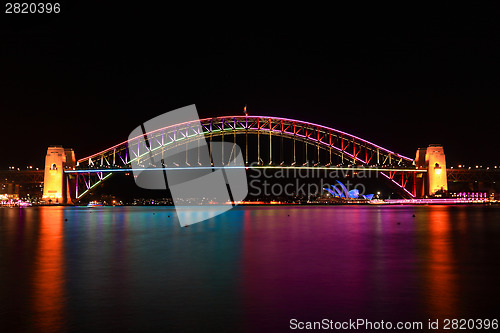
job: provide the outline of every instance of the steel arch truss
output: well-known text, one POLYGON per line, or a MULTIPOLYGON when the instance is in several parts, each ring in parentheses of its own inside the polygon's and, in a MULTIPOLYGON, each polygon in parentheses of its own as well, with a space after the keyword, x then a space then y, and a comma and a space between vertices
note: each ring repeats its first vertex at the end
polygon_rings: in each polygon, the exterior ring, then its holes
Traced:
POLYGON ((90 191, 112 175, 112 172, 100 171, 95 171, 97 172, 92 172, 76 173, 75 190, 75 198, 78 200, 90 191))
POLYGON ((282 135, 300 141, 306 141, 310 144, 315 144, 344 156, 352 162, 368 165, 390 166, 395 165, 402 167, 413 168, 413 159, 401 155, 350 134, 328 127, 296 120, 281 118, 253 116, 230 116, 226 117, 209 118, 178 124, 156 130, 148 133, 150 147, 144 144, 143 136, 137 137, 85 158, 78 160, 78 167, 83 168, 124 167, 147 152, 178 142, 184 142, 194 137, 216 135, 236 132, 236 134, 246 133, 276 135, 282 135))
MULTIPOLYGON (((205 137, 222 136, 229 134, 256 134, 259 138, 269 136, 270 151, 272 147, 271 136, 285 137, 300 142, 317 147, 319 157, 319 149, 326 150, 330 153, 330 161, 323 166, 330 166, 332 154, 340 156, 351 163, 363 166, 375 166, 389 169, 395 167, 409 170, 397 172, 388 171, 380 172, 383 176, 397 185, 410 197, 415 197, 415 191, 411 187, 413 183, 411 179, 414 175, 415 169, 413 159, 401 155, 356 136, 328 127, 316 124, 292 119, 263 116, 225 116, 192 121, 173 125, 155 130, 147 133, 148 140, 144 141, 144 136, 139 136, 77 161, 77 169, 99 169, 101 174, 97 172, 95 176, 81 174, 77 183, 82 185, 84 191, 75 197, 79 198, 112 174, 102 170, 129 167, 131 162, 138 160, 143 156, 152 152, 156 152, 205 137)), ((260 153, 260 144, 257 164, 263 164, 260 153)), ((269 165, 273 164, 271 151, 269 157, 269 165)), ((246 157, 245 162, 249 164, 247 151, 245 151, 246 157)))

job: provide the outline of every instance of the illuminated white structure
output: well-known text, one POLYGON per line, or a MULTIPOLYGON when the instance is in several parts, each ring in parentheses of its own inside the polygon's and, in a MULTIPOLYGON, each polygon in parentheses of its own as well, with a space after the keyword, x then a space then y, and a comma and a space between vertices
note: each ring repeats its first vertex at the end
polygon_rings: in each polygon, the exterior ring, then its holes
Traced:
POLYGON ((441 145, 432 144, 425 148, 418 148, 415 161, 417 168, 427 168, 427 178, 424 184, 425 188, 425 193, 430 196, 435 196, 437 192, 443 193, 448 191, 446 161, 444 151, 441 145))
POLYGON ((447 178, 446 163, 444 151, 442 145, 430 145, 427 149, 426 156, 426 160, 428 167, 428 185, 429 183, 428 192, 429 195, 435 195, 437 191, 446 192, 448 191, 447 178))
POLYGON ((64 169, 75 167, 75 156, 72 149, 65 149, 61 146, 52 146, 48 148, 45 162, 43 195, 42 198, 46 203, 53 204, 63 203, 61 204, 71 203, 71 199, 68 187, 68 180, 64 174, 64 169))

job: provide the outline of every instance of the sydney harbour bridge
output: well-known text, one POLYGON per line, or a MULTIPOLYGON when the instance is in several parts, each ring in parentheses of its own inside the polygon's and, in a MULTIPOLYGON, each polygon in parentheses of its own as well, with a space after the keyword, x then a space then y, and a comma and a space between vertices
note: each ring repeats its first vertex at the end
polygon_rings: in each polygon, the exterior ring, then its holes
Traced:
POLYGON ((446 190, 447 170, 442 146, 432 145, 418 150, 415 159, 402 155, 364 139, 330 127, 299 120, 266 116, 244 115, 242 116, 225 116, 194 120, 175 124, 153 130, 129 139, 92 155, 76 160, 72 149, 65 149, 59 146, 49 147, 45 165, 44 199, 59 203, 77 202, 115 173, 132 172, 139 166, 147 168, 145 156, 161 156, 170 150, 185 146, 186 155, 178 154, 177 160, 160 166, 161 169, 174 170, 213 168, 215 163, 219 168, 303 169, 346 170, 350 171, 369 170, 379 175, 394 188, 403 198, 417 198, 434 194, 440 190, 446 190), (208 145, 211 156, 222 156, 222 160, 208 162, 200 158, 200 146, 208 145), (236 153, 236 145, 243 158, 244 165, 231 166, 231 155, 236 153), (222 142, 221 149, 231 149, 230 153, 214 154, 212 142, 222 142))

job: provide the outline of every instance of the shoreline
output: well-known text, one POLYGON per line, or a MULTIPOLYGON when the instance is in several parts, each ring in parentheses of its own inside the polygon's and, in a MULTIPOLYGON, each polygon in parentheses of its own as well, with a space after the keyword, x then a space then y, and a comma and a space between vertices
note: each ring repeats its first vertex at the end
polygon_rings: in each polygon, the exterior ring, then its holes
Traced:
MULTIPOLYGON (((435 201, 428 199, 409 199, 405 200, 401 199, 389 199, 386 201, 374 203, 366 202, 356 202, 326 203, 317 203, 313 202, 307 203, 252 203, 236 204, 235 206, 243 207, 248 206, 254 207, 261 206, 341 206, 419 206, 432 205, 455 206, 461 206, 465 205, 469 206, 474 205, 488 206, 495 205, 500 205, 500 202, 482 201, 460 201, 456 200, 448 202, 440 200, 439 201, 435 201)), ((32 204, 34 205, 21 207, 21 208, 36 207, 82 207, 92 209, 90 208, 107 207, 171 207, 175 209, 176 205, 108 205, 89 207, 87 205, 69 204, 32 204)), ((206 207, 219 206, 224 206, 228 204, 212 205, 205 205, 206 207)), ((19 208, 19 206, 7 206, 0 206, 0 207, 19 208)), ((191 207, 205 207, 202 205, 197 205, 191 207)), ((182 207, 190 207, 190 205, 183 205, 182 207)))

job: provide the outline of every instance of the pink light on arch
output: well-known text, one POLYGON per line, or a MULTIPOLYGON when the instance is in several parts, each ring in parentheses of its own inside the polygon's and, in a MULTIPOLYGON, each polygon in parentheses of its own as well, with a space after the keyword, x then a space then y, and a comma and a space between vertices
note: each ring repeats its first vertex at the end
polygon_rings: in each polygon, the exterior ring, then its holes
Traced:
MULTIPOLYGON (((340 134, 372 146, 379 149, 384 152, 405 160, 409 162, 413 162, 413 159, 394 152, 375 144, 369 141, 342 131, 329 127, 310 122, 281 117, 261 116, 252 116, 245 115, 241 116, 226 116, 207 118, 185 122, 157 129, 146 134, 150 134, 178 126, 186 125, 193 122, 199 122, 201 123, 219 119, 221 120, 228 119, 243 119, 245 124, 248 124, 248 120, 253 119, 257 120, 260 119, 268 119, 289 122, 316 127, 325 131, 329 131, 340 134)), ((122 142, 109 148, 94 154, 78 160, 79 163, 97 156, 126 144, 130 141, 141 138, 143 136, 139 136, 122 142)), ((351 154, 343 152, 356 160, 360 160, 351 154)), ((317 141, 316 139, 310 137, 306 138, 313 141, 317 141)), ((259 128, 259 130, 268 130, 270 129, 259 128)))

